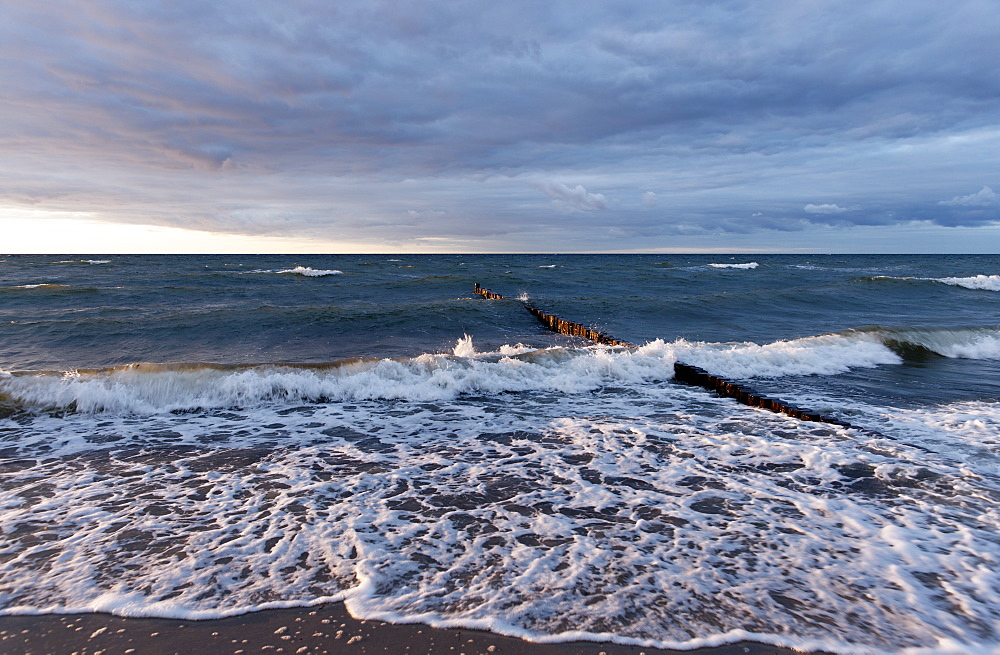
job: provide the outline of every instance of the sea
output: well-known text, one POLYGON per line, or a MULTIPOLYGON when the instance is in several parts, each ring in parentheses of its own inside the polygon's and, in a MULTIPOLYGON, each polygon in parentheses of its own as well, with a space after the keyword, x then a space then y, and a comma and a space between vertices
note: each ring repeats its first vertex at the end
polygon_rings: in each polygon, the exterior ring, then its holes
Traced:
POLYGON ((1000 255, 536 255, 0 256, 0 615, 105 612, 123 616, 204 619, 343 600, 356 618, 484 629, 541 642, 580 640, 683 649, 745 641, 840 653, 1000 653, 1000 255), (849 424, 810 422, 756 408, 672 380, 677 360, 746 384, 759 392, 849 424), (550 332, 526 311, 526 304, 636 345, 610 347, 550 332), (476 283, 507 298, 486 300, 472 292, 476 283))

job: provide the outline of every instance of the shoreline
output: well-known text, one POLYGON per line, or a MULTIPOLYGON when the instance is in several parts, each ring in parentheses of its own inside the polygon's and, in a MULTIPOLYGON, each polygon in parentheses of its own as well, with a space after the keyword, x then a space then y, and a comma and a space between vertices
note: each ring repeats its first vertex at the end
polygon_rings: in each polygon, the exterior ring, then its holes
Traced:
POLYGON ((252 653, 337 654, 351 655, 445 653, 449 655, 644 655, 794 655, 800 651, 752 642, 744 642, 681 651, 601 642, 538 643, 478 630, 458 628, 435 628, 422 624, 396 624, 352 618, 342 602, 311 607, 265 610, 220 619, 196 620, 150 618, 129 618, 97 613, 0 616, 0 651, 8 655, 76 654, 167 655, 188 655, 202 653, 245 655, 252 653))

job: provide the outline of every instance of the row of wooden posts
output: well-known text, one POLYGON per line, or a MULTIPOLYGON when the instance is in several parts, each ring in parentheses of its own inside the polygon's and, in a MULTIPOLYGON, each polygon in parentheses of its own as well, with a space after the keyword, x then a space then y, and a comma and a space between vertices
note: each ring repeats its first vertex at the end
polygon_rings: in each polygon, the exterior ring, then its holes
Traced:
POLYGON ((674 380, 694 386, 699 386, 708 390, 716 392, 719 396, 732 398, 743 404, 753 407, 757 407, 790 416, 802 420, 829 423, 847 427, 854 427, 845 422, 787 404, 782 401, 766 397, 746 386, 728 379, 713 375, 701 368, 675 361, 674 368, 674 380))
MULTIPOLYGON (((635 347, 634 344, 616 339, 602 332, 587 327, 581 324, 570 322, 553 315, 545 313, 538 309, 524 303, 525 309, 534 316, 544 325, 551 330, 566 335, 580 337, 605 345, 635 347)), ((477 282, 474 287, 474 292, 487 299, 493 299, 506 300, 507 298, 482 287, 477 282)))
MULTIPOLYGON (((675 361, 674 368, 674 381, 700 387, 749 406, 761 408, 802 420, 828 423, 846 427, 854 427, 848 423, 790 405, 779 400, 766 397, 743 385, 728 379, 713 375, 701 368, 675 361)), ((580 337, 605 345, 629 347, 635 347, 634 344, 616 339, 604 333, 541 311, 524 303, 525 308, 549 329, 565 335, 580 337)), ((506 297, 481 287, 479 283, 475 283, 474 292, 487 299, 507 300, 506 297)))

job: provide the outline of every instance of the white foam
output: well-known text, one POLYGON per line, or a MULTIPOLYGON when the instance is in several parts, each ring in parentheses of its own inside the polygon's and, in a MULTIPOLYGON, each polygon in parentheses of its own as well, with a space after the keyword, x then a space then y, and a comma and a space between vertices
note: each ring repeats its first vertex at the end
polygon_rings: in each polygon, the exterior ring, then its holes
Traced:
POLYGON ((275 403, 383 399, 430 400, 455 398, 460 395, 520 391, 553 391, 578 394, 608 385, 642 385, 651 380, 672 379, 674 362, 678 360, 702 367, 716 375, 735 379, 795 375, 833 375, 857 368, 901 363, 901 358, 882 343, 878 334, 858 332, 806 338, 761 345, 751 342, 727 344, 655 340, 635 350, 594 346, 586 348, 533 350, 523 345, 504 346, 494 353, 478 353, 469 334, 458 341, 450 354, 425 354, 412 359, 349 361, 338 366, 296 367, 269 365, 234 369, 194 365, 187 366, 133 365, 93 372, 72 371, 62 375, 22 375, 1 379, 0 391, 24 406, 39 408, 71 408, 83 412, 154 414, 160 412, 219 407, 249 407, 275 403))
POLYGON ((958 286, 970 289, 977 290, 1000 291, 1000 275, 981 275, 965 277, 947 277, 941 278, 919 277, 899 277, 882 275, 876 276, 872 279, 899 280, 915 280, 936 282, 954 286, 958 286))
POLYGON ((470 358, 475 356, 476 352, 472 342, 472 337, 466 333, 457 343, 453 350, 453 354, 457 357, 461 357, 470 358))
POLYGON ((793 375, 826 375, 842 373, 854 368, 864 368, 901 363, 902 359, 883 344, 877 336, 862 333, 849 335, 835 334, 780 341, 762 345, 751 342, 724 344, 678 341, 675 345, 676 357, 680 360, 703 368, 716 375, 733 378, 778 377, 793 375))
POLYGON ((742 269, 747 270, 756 268, 760 265, 756 262, 751 262, 747 263, 712 263, 708 264, 709 267, 727 269, 742 269))
POLYGON ((542 268, 553 269, 557 267, 557 265, 553 265, 542 265, 537 268, 542 268))
POLYGON ((275 365, 232 370, 198 366, 166 367, 155 365, 133 365, 95 372, 72 371, 61 376, 47 375, 17 376, 0 380, 0 391, 25 406, 40 408, 74 408, 78 411, 143 414, 214 407, 249 407, 272 403, 327 400, 392 399, 423 400, 450 399, 462 394, 499 393, 513 391, 556 391, 572 394, 592 390, 608 383, 641 383, 651 379, 669 380, 673 374, 674 350, 660 340, 634 351, 602 348, 575 350, 556 349, 526 352, 516 348, 492 357, 477 356, 470 337, 466 336, 455 346, 456 355, 425 354, 412 359, 355 361, 335 367, 292 368, 275 365))
POLYGON ((977 275, 970 277, 950 277, 937 279, 937 281, 950 285, 959 286, 970 289, 986 290, 993 291, 1000 291, 1000 275, 977 275))
POLYGON ((308 267, 296 266, 295 268, 291 269, 276 271, 280 274, 296 274, 308 277, 318 277, 343 274, 343 272, 339 270, 319 270, 308 267))
POLYGON ((520 355, 533 351, 536 348, 519 343, 515 345, 502 345, 498 350, 499 354, 509 357, 520 355))
POLYGON ((0 506, 10 530, 0 548, 0 613, 107 611, 118 615, 214 618, 270 607, 304 606, 342 598, 355 617, 486 629, 543 642, 590 640, 664 648, 716 646, 744 639, 783 646, 841 653, 931 651, 946 643, 954 652, 985 653, 996 649, 1000 601, 1000 514, 995 505, 996 483, 928 451, 752 409, 686 387, 649 385, 626 393, 546 394, 419 403, 377 401, 130 419, 75 414, 6 424, 19 446, 45 453, 25 469, 6 471, 0 506), (110 450, 94 439, 118 439, 110 450))
POLYGON ((111 260, 63 260, 54 263, 65 264, 78 264, 83 263, 95 265, 106 264, 111 263, 111 260))

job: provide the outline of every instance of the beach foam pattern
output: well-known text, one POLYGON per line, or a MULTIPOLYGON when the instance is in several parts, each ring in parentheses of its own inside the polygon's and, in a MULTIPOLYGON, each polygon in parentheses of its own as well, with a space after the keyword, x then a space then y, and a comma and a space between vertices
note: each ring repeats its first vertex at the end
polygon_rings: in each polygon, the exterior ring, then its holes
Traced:
MULTIPOLYGON (((118 614, 208 618, 258 609, 345 599, 355 616, 484 628, 540 640, 594 638, 637 644, 686 647, 750 637, 773 643, 833 650, 935 648, 949 640, 967 653, 997 647, 1000 601, 999 486, 989 468, 907 444, 833 426, 805 423, 672 384, 649 384, 649 370, 673 361, 666 344, 654 345, 641 357, 604 349, 542 354, 567 363, 576 379, 591 366, 603 371, 582 385, 517 394, 517 403, 477 385, 431 397, 254 403, 178 413, 16 413, 0 421, 0 505, 6 520, 0 546, 0 604, 3 612, 110 611, 118 614)), ((974 448, 999 420, 975 421, 988 406, 964 406, 869 417, 885 425, 950 426, 934 434, 974 448)), ((471 341, 459 345, 467 371, 501 364, 496 354, 475 354, 471 341)))

